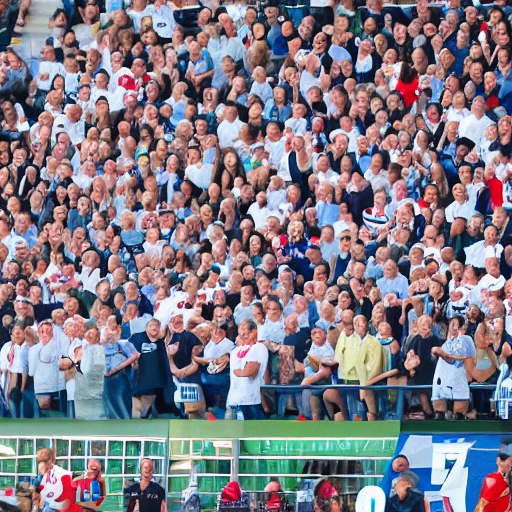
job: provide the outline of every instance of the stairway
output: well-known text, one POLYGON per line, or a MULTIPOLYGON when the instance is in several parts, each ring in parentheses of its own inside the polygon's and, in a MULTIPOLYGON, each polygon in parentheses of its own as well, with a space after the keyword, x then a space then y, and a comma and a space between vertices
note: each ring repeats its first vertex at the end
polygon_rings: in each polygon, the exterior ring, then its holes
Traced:
POLYGON ((30 10, 26 20, 26 23, 23 29, 21 38, 13 39, 12 46, 28 64, 39 58, 40 52, 50 34, 48 23, 50 18, 57 8, 63 8, 62 0, 32 0, 30 10))

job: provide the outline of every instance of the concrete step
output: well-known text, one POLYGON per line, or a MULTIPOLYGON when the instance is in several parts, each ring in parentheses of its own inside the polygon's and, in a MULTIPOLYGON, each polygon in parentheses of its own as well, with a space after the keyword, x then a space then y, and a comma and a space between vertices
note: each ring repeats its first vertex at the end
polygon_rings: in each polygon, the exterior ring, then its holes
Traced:
POLYGON ((44 16, 48 21, 55 11, 63 5, 59 2, 53 2, 50 4, 38 3, 32 4, 30 12, 29 19, 33 16, 44 16))
POLYGON ((57 8, 63 8, 62 0, 32 0, 30 11, 26 19, 26 23, 21 32, 21 39, 16 40, 16 45, 27 60, 35 58, 39 58, 41 48, 44 46, 46 40, 51 34, 48 24, 50 18, 57 8))
POLYGON ((48 27, 48 18, 46 18, 42 16, 33 16, 28 19, 26 25, 25 23, 25 27, 38 27, 45 28, 48 32, 48 36, 50 33, 50 31, 48 27))

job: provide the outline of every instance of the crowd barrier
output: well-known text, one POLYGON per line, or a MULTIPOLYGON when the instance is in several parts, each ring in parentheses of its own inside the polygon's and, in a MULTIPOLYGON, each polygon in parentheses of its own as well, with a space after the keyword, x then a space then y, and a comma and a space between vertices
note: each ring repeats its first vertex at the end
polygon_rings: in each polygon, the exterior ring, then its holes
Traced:
MULTIPOLYGON (((392 411, 384 410, 378 411, 384 417, 389 414, 387 418, 400 421, 404 420, 405 400, 407 394, 412 395, 421 391, 426 391, 429 395, 433 385, 405 385, 407 386, 393 385, 365 386, 359 385, 331 384, 329 385, 262 385, 263 390, 274 392, 280 397, 279 415, 284 416, 284 400, 289 395, 294 395, 298 396, 303 390, 308 389, 316 391, 324 391, 328 389, 338 389, 342 395, 345 393, 364 390, 372 390, 376 396, 383 395, 382 392, 387 391, 396 390, 396 395, 393 400, 395 405, 392 411)), ((496 388, 496 384, 472 384, 469 386, 472 393, 493 392, 487 394, 493 394, 496 388)))

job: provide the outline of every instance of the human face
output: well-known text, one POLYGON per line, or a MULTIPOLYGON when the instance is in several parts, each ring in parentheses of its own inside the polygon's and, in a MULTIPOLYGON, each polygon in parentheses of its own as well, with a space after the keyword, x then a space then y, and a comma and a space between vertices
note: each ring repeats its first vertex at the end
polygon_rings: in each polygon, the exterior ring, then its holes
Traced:
POLYGON ((388 260, 383 266, 383 272, 384 276, 388 279, 395 279, 397 275, 398 270, 396 265, 393 260, 388 260))
POLYGON ((421 337, 425 338, 429 337, 432 331, 432 322, 430 318, 423 316, 418 319, 417 324, 418 333, 419 333, 421 337))
POLYGON ((492 245, 496 244, 498 239, 498 235, 496 229, 492 226, 488 226, 484 231, 484 238, 487 245, 492 245))
POLYGON ((431 123, 435 124, 438 123, 440 118, 439 113, 435 105, 430 105, 427 109, 427 117, 431 123))
POLYGON ((48 461, 49 462, 38 461, 38 470, 40 475, 44 475, 48 472, 50 471, 53 466, 53 463, 48 461))
POLYGON ((99 333, 97 329, 93 328, 91 328, 86 332, 84 338, 85 336, 86 341, 91 345, 95 345, 99 343, 99 333))
POLYGON ((45 345, 49 342, 50 342, 53 336, 53 330, 52 326, 47 324, 42 324, 44 325, 39 326, 38 333, 39 333, 39 337, 42 343, 45 345))
POLYGON ((471 183, 471 168, 468 166, 464 166, 459 169, 459 177, 462 183, 462 184, 467 185, 471 183))
POLYGON ((406 27, 402 24, 400 23, 396 23, 394 28, 393 30, 393 34, 396 42, 400 45, 402 45, 405 41, 407 35, 407 31, 406 27))
POLYGON ((500 457, 498 457, 496 462, 498 470, 497 471, 504 475, 509 474, 512 468, 512 460, 510 457, 505 460, 506 461, 502 461, 500 457))
POLYGON ((101 464, 96 460, 93 459, 89 461, 88 466, 88 478, 97 478, 101 472, 101 464))
POLYGON ((454 199, 458 202, 462 204, 465 200, 466 198, 466 194, 464 186, 460 184, 458 184, 454 186, 452 190, 454 199))
POLYGON ((437 197, 437 192, 436 188, 432 186, 428 186, 427 188, 426 186, 424 197, 425 201, 429 204, 431 204, 436 201, 437 197))
POLYGON ((408 471, 409 469, 409 464, 407 460, 403 457, 398 456, 393 460, 392 465, 392 470, 397 473, 400 473, 404 471, 408 471))
POLYGON ((141 466, 141 476, 146 480, 151 480, 153 475, 154 468, 153 467, 153 463, 148 460, 144 460, 141 466))
MULTIPOLYGON (((146 333, 151 340, 153 340, 158 339, 160 327, 158 323, 159 322, 157 322, 152 321, 147 324, 146 329, 146 333)), ((175 317, 172 321, 174 322, 177 318, 182 318, 180 315, 179 317, 175 317)))
POLYGON ((313 41, 313 48, 316 54, 322 54, 325 52, 327 45, 327 37, 323 32, 319 32, 315 37, 313 41))
POLYGON ((473 101, 471 111, 477 118, 481 118, 485 113, 486 109, 486 105, 485 100, 482 96, 477 96, 473 101))
POLYGON ((268 301, 266 309, 266 315, 268 319, 274 322, 278 321, 281 317, 281 310, 278 304, 274 301, 268 301))
POLYGON ((317 346, 321 346, 325 343, 326 339, 326 333, 323 329, 316 327, 312 329, 311 336, 311 340, 313 344, 317 346))
POLYGON ((450 321, 449 326, 449 335, 453 338, 457 337, 459 333, 460 328, 458 319, 455 318, 450 321))
POLYGON ((368 325, 366 320, 364 317, 358 316, 354 321, 354 329, 358 335, 362 338, 366 337, 367 331, 367 325, 368 325))

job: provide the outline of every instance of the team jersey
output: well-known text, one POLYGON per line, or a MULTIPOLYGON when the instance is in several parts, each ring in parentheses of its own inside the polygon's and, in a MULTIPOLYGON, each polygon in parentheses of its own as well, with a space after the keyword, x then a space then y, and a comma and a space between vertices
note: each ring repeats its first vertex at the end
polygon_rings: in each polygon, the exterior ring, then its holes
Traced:
POLYGON ((162 508, 162 504, 165 500, 165 490, 160 485, 155 482, 151 482, 143 492, 140 488, 140 483, 136 483, 125 489, 125 497, 128 501, 127 511, 130 512, 134 509, 137 500, 139 504, 139 512, 161 512, 162 508))
POLYGON ((48 473, 43 477, 39 486, 41 497, 45 504, 44 509, 57 510, 64 512, 80 512, 81 508, 75 502, 76 483, 72 480, 72 473, 56 465, 54 465, 48 473), (64 503, 67 499, 69 505, 66 507, 64 503))

